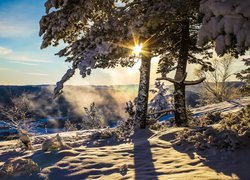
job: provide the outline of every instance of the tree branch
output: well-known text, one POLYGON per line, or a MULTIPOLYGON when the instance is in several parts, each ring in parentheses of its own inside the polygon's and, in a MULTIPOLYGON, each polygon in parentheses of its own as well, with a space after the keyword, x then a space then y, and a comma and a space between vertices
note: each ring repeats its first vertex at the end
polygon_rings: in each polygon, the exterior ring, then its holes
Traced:
POLYGON ((180 83, 180 82, 172 78, 166 77, 162 77, 160 78, 155 79, 158 80, 166 80, 172 83, 180 83))
POLYGON ((168 110, 163 110, 152 113, 147 114, 149 115, 153 115, 163 113, 174 112, 176 110, 174 109, 166 109, 168 110))
POLYGON ((185 73, 183 77, 181 78, 183 79, 177 80, 172 78, 166 77, 157 78, 156 80, 166 80, 172 83, 175 83, 180 84, 184 82, 187 76, 187 73, 185 73))
POLYGON ((184 81, 184 84, 187 85, 195 85, 203 82, 206 78, 204 76, 203 78, 193 81, 184 81))

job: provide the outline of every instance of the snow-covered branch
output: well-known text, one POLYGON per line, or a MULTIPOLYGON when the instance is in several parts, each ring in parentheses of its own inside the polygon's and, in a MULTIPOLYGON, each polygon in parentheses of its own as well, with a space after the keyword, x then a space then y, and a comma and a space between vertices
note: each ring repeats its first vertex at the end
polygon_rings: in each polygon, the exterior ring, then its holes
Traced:
POLYGON ((195 85, 203 82, 206 78, 204 76, 203 78, 193 81, 184 81, 184 84, 187 85, 195 85))
POLYGON ((216 46, 215 47, 217 54, 222 55, 229 49, 235 49, 238 53, 242 53, 250 47, 250 0, 226 0, 222 1, 214 0, 202 0, 200 3, 200 12, 204 14, 202 26, 199 32, 199 36, 198 45, 203 46, 211 41, 215 41, 216 46))

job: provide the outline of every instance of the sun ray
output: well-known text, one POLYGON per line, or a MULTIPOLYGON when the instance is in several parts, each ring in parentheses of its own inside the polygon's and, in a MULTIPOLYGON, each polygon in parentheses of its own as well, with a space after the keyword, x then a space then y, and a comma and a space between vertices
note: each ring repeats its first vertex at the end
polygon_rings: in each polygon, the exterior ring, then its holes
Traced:
POLYGON ((131 54, 130 55, 138 57, 142 54, 147 56, 147 55, 151 53, 147 50, 146 50, 150 43, 150 42, 155 35, 153 35, 147 39, 143 42, 140 42, 139 38, 136 35, 132 29, 131 27, 131 29, 132 39, 133 43, 113 43, 116 45, 120 47, 125 48, 131 50, 131 54))
POLYGON ((142 44, 136 44, 133 48, 133 53, 137 56, 141 55, 139 54, 142 53, 142 48, 143 48, 142 44))

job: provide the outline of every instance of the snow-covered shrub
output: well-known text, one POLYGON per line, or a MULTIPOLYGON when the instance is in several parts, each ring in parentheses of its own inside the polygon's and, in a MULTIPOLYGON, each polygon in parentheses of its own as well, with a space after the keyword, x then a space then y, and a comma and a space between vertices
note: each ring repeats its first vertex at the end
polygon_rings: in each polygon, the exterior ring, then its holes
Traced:
POLYGON ((93 140, 103 139, 107 139, 115 136, 114 130, 112 129, 106 128, 108 129, 102 129, 94 132, 89 135, 89 138, 93 140))
MULTIPOLYGON (((168 125, 164 122, 157 122, 153 124, 148 127, 152 130, 154 130, 158 131, 163 130, 168 127, 170 127, 170 122, 168 125)), ((166 122, 168 122, 167 120, 166 122)))
POLYGON ((15 128, 18 130, 20 129, 25 130, 27 131, 31 129, 31 128, 27 122, 29 121, 29 118, 31 114, 31 105, 26 95, 22 95, 20 96, 11 98, 11 105, 9 106, 0 106, 0 114, 5 120, 6 125, 7 125, 10 127, 15 128))
POLYGON ((135 106, 133 102, 129 101, 130 102, 126 102, 125 112, 128 113, 129 117, 126 119, 119 120, 116 127, 113 129, 108 128, 104 129, 98 130, 92 133, 89 138, 96 140, 111 138, 113 138, 120 141, 124 141, 125 142, 130 141, 130 137, 134 134, 135 129, 138 125, 138 123, 135 123, 134 114, 135 116, 135 106))
MULTIPOLYGON (((150 90, 155 96, 151 99, 149 104, 148 105, 148 110, 149 114, 152 113, 158 112, 164 110, 171 109, 173 106, 173 101, 172 103, 173 98, 171 94, 169 92, 169 88, 166 87, 164 83, 165 82, 156 81, 155 84, 155 89, 150 90)), ((162 114, 161 113, 157 113, 159 114, 155 114, 148 117, 151 119, 153 119, 158 117, 162 114)))
POLYGON ((55 137, 49 138, 45 140, 44 141, 42 144, 42 149, 43 151, 47 151, 58 150, 66 148, 66 149, 71 147, 69 147, 69 146, 64 143, 63 143, 62 139, 59 135, 58 133, 55 137))
POLYGON ((250 104, 249 104, 240 111, 235 113, 230 113, 224 116, 222 120, 220 122, 221 126, 225 129, 229 130, 236 133, 240 136, 246 136, 250 137, 250 104))
POLYGON ((83 119, 81 125, 80 123, 81 129, 99 129, 104 127, 105 126, 104 119, 101 114, 97 107, 96 107, 95 103, 92 103, 89 108, 85 107, 84 106, 85 114, 85 115, 83 119))
POLYGON ((176 134, 176 142, 173 143, 177 145, 182 145, 186 143, 193 144, 194 148, 200 150, 204 150, 208 148, 215 147, 219 149, 221 149, 233 151, 238 148, 240 147, 240 139, 239 139, 237 134, 231 131, 223 129, 218 129, 211 127, 204 127, 206 128, 191 129, 187 129, 187 128, 181 131, 176 134))
POLYGON ((188 126, 191 127, 201 127, 214 124, 219 122, 222 118, 221 112, 209 112, 204 115, 200 117, 197 117, 189 116, 188 121, 188 126))
POLYGON ((73 131, 77 131, 78 129, 77 130, 77 125, 73 123, 69 120, 66 120, 64 126, 64 131, 66 132, 73 131))
MULTIPOLYGON (((200 128, 190 129, 186 128, 182 130, 176 134, 176 140, 173 144, 181 145, 185 143, 189 143, 193 144, 196 149, 203 150, 207 148, 214 147, 221 149, 233 151, 238 148, 242 147, 242 139, 246 138, 250 138, 250 104, 240 111, 235 113, 231 113, 223 116, 221 121, 217 124, 212 126, 205 126, 200 128)), ((211 119, 214 121, 219 119, 211 119)), ((209 117, 212 118, 212 116, 209 117)))
POLYGON ((135 106, 133 102, 131 101, 127 102, 126 103, 125 112, 128 113, 129 117, 127 119, 118 121, 118 125, 117 125, 115 133, 117 138, 122 141, 129 141, 131 136, 133 135, 136 127, 138 126, 139 122, 135 122, 135 117, 134 119, 135 113, 135 106))
POLYGON ((10 158, 12 159, 8 159, 3 165, 0 171, 0 178, 2 175, 2 177, 6 176, 11 177, 15 177, 25 175, 25 176, 40 172, 40 168, 38 166, 34 161, 30 159, 26 159, 22 158, 14 159, 10 158))
POLYGON ((31 129, 31 127, 29 123, 28 123, 30 115, 31 115, 31 105, 29 100, 28 100, 26 95, 21 95, 23 96, 12 98, 11 99, 11 106, 7 106, 7 107, 0 106, 0 115, 5 119, 4 123, 10 128, 13 128, 17 130, 19 139, 27 149, 32 149, 31 141, 29 137, 29 132, 31 129))

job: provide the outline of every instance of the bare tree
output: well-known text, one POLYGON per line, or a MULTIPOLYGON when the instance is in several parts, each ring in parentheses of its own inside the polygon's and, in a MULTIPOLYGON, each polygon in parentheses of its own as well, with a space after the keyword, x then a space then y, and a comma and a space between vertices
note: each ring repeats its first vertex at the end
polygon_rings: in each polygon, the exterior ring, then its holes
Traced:
POLYGON ((4 117, 5 119, 5 123, 8 127, 13 128, 14 128, 17 130, 20 141, 24 144, 27 149, 32 149, 31 141, 28 135, 28 130, 29 132, 31 128, 30 126, 27 122, 29 118, 30 114, 30 103, 26 96, 25 95, 21 95, 23 96, 11 98, 11 105, 9 106, 0 106, 0 115, 4 117))
POLYGON ((205 103, 213 103, 220 102, 231 99, 235 93, 232 92, 236 90, 234 89, 232 85, 229 84, 229 79, 233 74, 231 70, 232 65, 234 60, 233 57, 227 54, 222 58, 218 59, 218 58, 211 59, 213 71, 204 71, 201 69, 196 69, 195 74, 198 77, 206 77, 206 81, 203 81, 203 86, 205 90, 206 91, 202 92, 202 97, 205 103))

